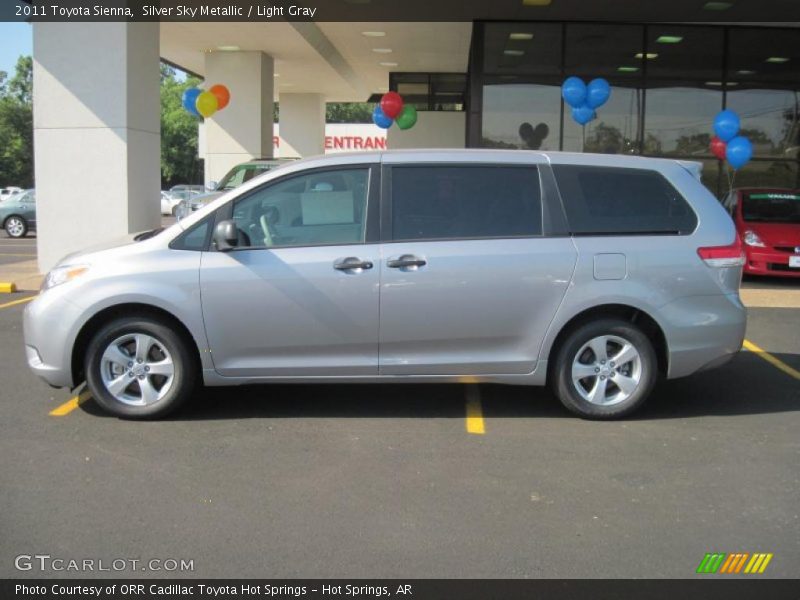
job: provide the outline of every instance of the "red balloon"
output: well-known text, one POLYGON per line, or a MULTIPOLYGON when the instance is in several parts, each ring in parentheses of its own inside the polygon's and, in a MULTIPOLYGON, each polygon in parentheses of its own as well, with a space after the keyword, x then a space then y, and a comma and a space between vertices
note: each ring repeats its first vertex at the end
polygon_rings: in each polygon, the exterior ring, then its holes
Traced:
POLYGON ((726 160, 726 152, 727 144, 721 139, 717 135, 711 138, 710 149, 713 155, 720 160, 726 160))
POLYGON ((404 104, 401 96, 397 92, 391 91, 385 94, 382 98, 380 104, 381 109, 386 116, 394 120, 402 111, 404 104))
POLYGON ((226 107, 229 103, 230 99, 230 93, 227 87, 221 84, 215 84, 208 90, 217 98, 218 104, 218 110, 221 110, 226 107))

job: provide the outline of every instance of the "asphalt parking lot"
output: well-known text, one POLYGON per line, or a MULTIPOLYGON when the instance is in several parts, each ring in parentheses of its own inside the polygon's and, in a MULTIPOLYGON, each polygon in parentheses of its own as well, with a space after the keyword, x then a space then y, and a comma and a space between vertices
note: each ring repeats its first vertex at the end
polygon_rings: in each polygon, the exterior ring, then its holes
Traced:
MULTIPOLYGON (((53 390, 30 374, 24 360, 21 320, 27 294, 0 296, 0 392, 3 414, 0 424, 0 577, 42 577, 42 572, 15 570, 15 555, 42 553, 67 559, 166 558, 194 560, 193 572, 123 572, 104 575, 280 578, 303 577, 503 578, 508 577, 692 577, 706 552, 766 552, 774 555, 763 577, 797 577, 800 559, 800 308, 751 308, 745 350, 724 368, 661 384, 647 406, 633 419, 605 424, 572 418, 545 389, 478 385, 283 385, 203 390, 183 412, 164 422, 128 422, 105 416, 85 393, 78 402, 68 390, 53 390)), ((80 573, 49 573, 44 576, 75 576, 80 573)))

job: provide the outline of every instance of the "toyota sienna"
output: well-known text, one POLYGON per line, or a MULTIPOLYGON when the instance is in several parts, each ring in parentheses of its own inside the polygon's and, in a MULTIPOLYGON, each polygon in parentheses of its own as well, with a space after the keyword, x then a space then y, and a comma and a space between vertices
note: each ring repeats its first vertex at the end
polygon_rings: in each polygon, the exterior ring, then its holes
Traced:
POLYGON ((738 294, 744 257, 731 217, 684 163, 670 160, 623 156, 494 150, 420 150, 332 155, 302 160, 255 178, 165 230, 136 235, 104 249, 92 249, 66 257, 47 276, 40 295, 26 307, 24 324, 27 359, 31 369, 53 386, 73 388, 85 380, 94 399, 109 412, 125 418, 160 418, 186 402, 199 381, 209 386, 262 383, 355 382, 469 382, 548 386, 569 410, 584 418, 607 419, 625 416, 643 404, 659 378, 679 378, 722 364, 740 350, 747 316, 738 294))

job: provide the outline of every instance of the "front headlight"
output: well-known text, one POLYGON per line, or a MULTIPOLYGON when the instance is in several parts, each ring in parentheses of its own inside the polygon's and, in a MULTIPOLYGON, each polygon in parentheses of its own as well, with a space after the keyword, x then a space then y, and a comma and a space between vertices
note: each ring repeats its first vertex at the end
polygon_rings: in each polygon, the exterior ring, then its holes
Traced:
POLYGON ((765 247, 764 243, 756 233, 748 230, 744 233, 743 240, 746 245, 753 247, 765 247))
POLYGON ((42 284, 41 291, 43 292, 57 286, 79 277, 87 272, 89 268, 87 265, 68 265, 55 268, 48 273, 42 284))

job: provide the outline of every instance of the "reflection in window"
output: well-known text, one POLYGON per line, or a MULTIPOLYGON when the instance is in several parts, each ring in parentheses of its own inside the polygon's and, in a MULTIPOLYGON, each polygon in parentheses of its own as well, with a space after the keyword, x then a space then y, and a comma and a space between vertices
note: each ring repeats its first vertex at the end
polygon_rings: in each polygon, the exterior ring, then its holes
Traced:
POLYGON ((741 135, 747 136, 752 141, 755 156, 782 158, 797 158, 800 150, 800 106, 798 102, 798 93, 794 91, 753 89, 729 92, 727 98, 728 107, 740 114, 742 125, 741 135))
POLYGON ((661 81, 661 86, 677 87, 681 86, 698 87, 708 84, 719 86, 722 81, 724 38, 723 29, 718 27, 707 27, 664 25, 650 25, 648 29, 647 40, 647 78, 661 81))
POLYGON ((736 188, 749 187, 788 188, 794 189, 800 188, 800 182, 798 178, 798 167, 796 162, 766 161, 759 161, 755 160, 748 163, 746 167, 733 174, 731 171, 727 170, 728 180, 723 176, 723 193, 727 193, 731 186, 736 188))
POLYGON ((545 150, 559 150, 559 126, 560 112, 552 109, 560 105, 560 88, 556 86, 530 85, 488 85, 484 87, 483 106, 483 147, 496 148, 545 150))
POLYGON ((566 36, 566 53, 564 59, 565 73, 578 76, 587 80, 598 77, 605 77, 613 86, 624 82, 628 85, 636 86, 641 79, 643 63, 643 27, 638 25, 598 24, 568 24, 566 36))
POLYGON ((710 156, 711 125, 716 114, 722 109, 722 92, 687 87, 673 88, 649 89, 647 93, 645 127, 644 153, 648 155, 694 157, 710 156))
POLYGON ((639 154, 639 126, 642 103, 642 91, 636 88, 630 89, 614 87, 609 102, 598 110, 598 117, 585 126, 585 145, 583 139, 583 128, 574 121, 569 114, 569 108, 566 108, 564 128, 564 151, 579 151, 613 154, 639 154))

